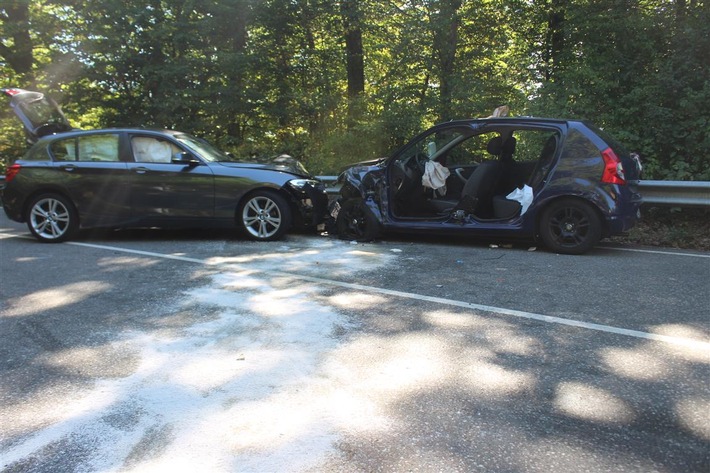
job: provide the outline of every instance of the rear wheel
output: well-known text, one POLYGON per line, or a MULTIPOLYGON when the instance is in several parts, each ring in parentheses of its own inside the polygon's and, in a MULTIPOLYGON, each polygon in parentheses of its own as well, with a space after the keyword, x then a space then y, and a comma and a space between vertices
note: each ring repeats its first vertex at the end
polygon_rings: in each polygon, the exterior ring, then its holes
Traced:
POLYGON ((273 191, 263 190, 256 192, 249 196, 241 206, 238 214, 242 228, 250 239, 261 241, 272 241, 281 238, 290 227, 292 222, 292 213, 287 201, 280 195, 273 191))
POLYGON ((596 245, 601 238, 601 221, 596 211, 587 203, 572 199, 564 199, 553 203, 543 211, 540 222, 540 235, 545 246, 558 253, 569 254, 581 254, 586 252, 596 245))
POLYGON ((344 202, 337 216, 336 222, 336 226, 339 237, 343 239, 359 241, 369 241, 375 239, 379 234, 379 224, 376 217, 361 199, 349 199, 344 202))
POLYGON ((79 222, 77 213, 72 203, 64 197, 58 194, 43 194, 33 199, 29 205, 26 217, 27 225, 30 231, 39 241, 51 243, 61 242, 71 238, 78 228, 79 222))

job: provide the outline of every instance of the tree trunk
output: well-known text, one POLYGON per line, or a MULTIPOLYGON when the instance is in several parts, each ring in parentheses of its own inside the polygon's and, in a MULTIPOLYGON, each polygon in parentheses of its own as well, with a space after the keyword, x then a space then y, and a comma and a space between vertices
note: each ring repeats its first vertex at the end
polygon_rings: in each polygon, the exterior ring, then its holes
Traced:
POLYGON ((22 75, 31 73, 34 62, 33 51, 33 44, 30 36, 29 27, 29 13, 28 2, 16 0, 12 0, 7 2, 2 2, 5 4, 3 8, 4 12, 0 17, 5 25, 5 31, 12 37, 13 43, 12 48, 0 40, 0 55, 10 66, 15 72, 22 75))
POLYGON ((365 86, 364 67, 364 56, 362 40, 361 22, 359 6, 359 0, 341 0, 341 13, 343 20, 345 36, 346 52, 347 88, 347 92, 349 101, 348 114, 351 119, 356 113, 355 106, 355 100, 363 94, 365 86))
POLYGON ((454 85, 455 69, 455 59, 457 50, 459 22, 458 11, 461 6, 461 0, 442 0, 439 4, 439 11, 435 18, 434 25, 434 53, 438 63, 440 95, 439 106, 439 121, 449 121, 452 117, 452 97, 454 85))
POLYGON ((544 56, 545 66, 545 71, 544 75, 547 82, 555 81, 556 73, 561 64, 561 58, 564 48, 565 0, 553 0, 552 5, 548 13, 548 26, 546 38, 546 48, 544 56))

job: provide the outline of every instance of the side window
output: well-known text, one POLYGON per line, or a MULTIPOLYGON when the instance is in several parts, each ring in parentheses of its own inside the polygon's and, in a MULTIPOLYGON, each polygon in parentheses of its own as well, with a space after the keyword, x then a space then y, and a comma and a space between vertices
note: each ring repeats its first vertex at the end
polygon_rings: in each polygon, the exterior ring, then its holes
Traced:
POLYGON ((411 144, 409 147, 398 159, 401 163, 416 161, 436 160, 443 165, 447 165, 447 159, 452 150, 460 143, 465 140, 464 130, 456 129, 444 129, 428 135, 411 144))
POLYGON ((50 149, 55 161, 76 161, 76 138, 70 138, 72 139, 58 140, 51 144, 50 149))
POLYGON ((471 136, 459 144, 448 153, 447 163, 449 167, 474 165, 492 159, 496 157, 490 154, 487 149, 489 141, 499 135, 496 133, 487 133, 485 134, 471 136))
POLYGON ((151 163, 171 163, 173 154, 182 151, 179 147, 168 141, 153 137, 140 136, 136 136, 131 139, 131 147, 133 152, 134 158, 136 162, 151 163))
POLYGON ((119 140, 117 134, 106 134, 104 135, 92 135, 79 137, 77 140, 78 144, 78 161, 87 162, 119 162, 119 140))
POLYGON ((47 147, 43 146, 38 147, 37 146, 30 148, 27 152, 23 157, 24 160, 29 161, 49 161, 50 157, 48 154, 47 147))
POLYGON ((516 143, 515 152, 513 156, 516 163, 526 163, 535 162, 545 155, 549 154, 549 150, 545 148, 550 146, 549 140, 551 136, 555 136, 554 132, 547 130, 516 130, 513 135, 516 139, 516 143))

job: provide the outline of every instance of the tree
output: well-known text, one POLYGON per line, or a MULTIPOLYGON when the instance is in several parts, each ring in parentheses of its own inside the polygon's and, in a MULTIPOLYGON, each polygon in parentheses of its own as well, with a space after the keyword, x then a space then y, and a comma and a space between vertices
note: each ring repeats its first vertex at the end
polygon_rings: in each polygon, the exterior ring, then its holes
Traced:
POLYGON ((4 0, 0 5, 0 17, 2 28, 0 46, 0 57, 19 75, 31 76, 34 61, 33 42, 30 34, 29 15, 29 2, 20 0, 4 0))

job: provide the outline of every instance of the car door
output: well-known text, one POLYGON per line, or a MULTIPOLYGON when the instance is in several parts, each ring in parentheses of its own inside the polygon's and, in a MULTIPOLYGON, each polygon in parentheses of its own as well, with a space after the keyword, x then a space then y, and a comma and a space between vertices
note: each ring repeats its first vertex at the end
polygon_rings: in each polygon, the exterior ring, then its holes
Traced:
POLYGON ((214 176, 209 166, 200 160, 191 165, 171 162, 175 153, 188 151, 165 136, 135 133, 130 135, 130 150, 133 158, 129 165, 132 213, 137 220, 154 221, 185 220, 210 218, 214 217, 214 176))
POLYGON ((83 134, 54 141, 49 147, 53 157, 53 165, 63 177, 59 180, 77 207, 82 223, 88 226, 107 226, 125 221, 130 214, 129 180, 127 163, 121 161, 121 141, 119 132, 99 132, 88 134, 83 134))

